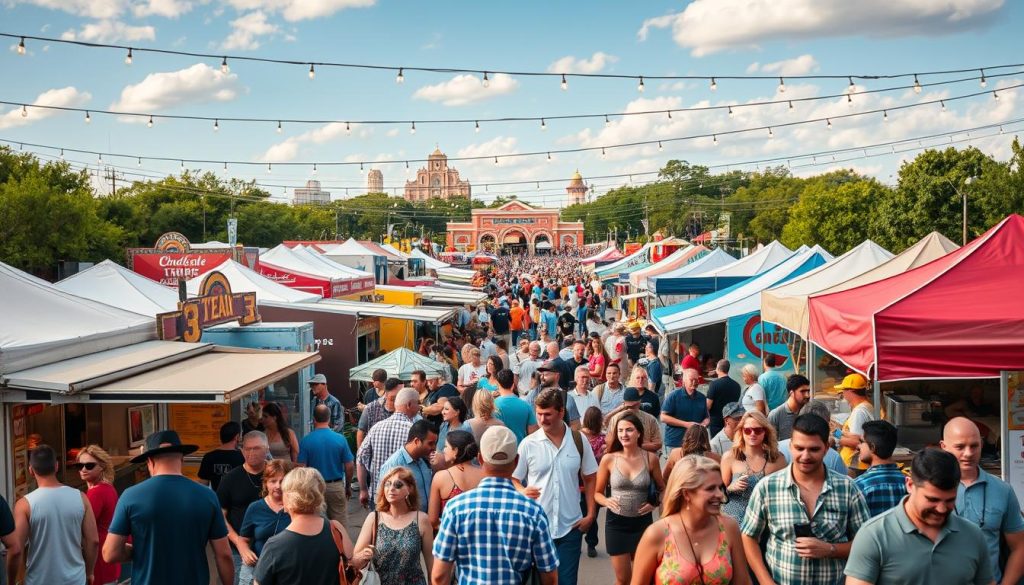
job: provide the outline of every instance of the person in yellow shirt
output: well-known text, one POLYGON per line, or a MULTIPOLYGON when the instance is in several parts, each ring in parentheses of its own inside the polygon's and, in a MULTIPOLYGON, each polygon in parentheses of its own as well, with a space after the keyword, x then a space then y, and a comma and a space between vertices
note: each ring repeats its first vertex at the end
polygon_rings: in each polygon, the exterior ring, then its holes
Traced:
POLYGON ((867 398, 867 391, 870 385, 866 377, 858 373, 854 373, 845 377, 842 383, 834 387, 843 391, 843 398, 851 405, 851 413, 842 426, 841 435, 838 440, 841 457, 849 469, 866 469, 867 465, 860 462, 858 456, 859 448, 863 435, 863 424, 875 419, 873 406, 867 398))

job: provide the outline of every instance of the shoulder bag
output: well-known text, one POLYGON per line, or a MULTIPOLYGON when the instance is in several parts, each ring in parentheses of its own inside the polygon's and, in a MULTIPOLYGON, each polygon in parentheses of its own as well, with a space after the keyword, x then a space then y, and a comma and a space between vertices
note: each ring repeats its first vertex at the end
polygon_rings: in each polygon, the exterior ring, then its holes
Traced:
MULTIPOLYGON (((375 567, 375 560, 371 559, 364 569, 362 579, 359 585, 383 585, 380 576, 375 567)), ((376 546, 378 530, 379 512, 374 512, 373 534, 372 541, 373 545, 376 546)))
POLYGON ((352 585, 359 582, 360 572, 350 565, 350 559, 348 559, 344 551, 343 540, 340 531, 335 525, 335 521, 329 520, 332 536, 340 556, 338 569, 339 573, 339 585, 352 585))

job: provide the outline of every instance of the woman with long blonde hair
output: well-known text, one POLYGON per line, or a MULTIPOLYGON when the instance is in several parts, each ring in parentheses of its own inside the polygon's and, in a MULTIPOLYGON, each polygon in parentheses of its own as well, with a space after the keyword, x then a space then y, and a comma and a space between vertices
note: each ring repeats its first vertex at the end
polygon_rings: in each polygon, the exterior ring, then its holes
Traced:
POLYGON ((751 583, 738 524, 733 518, 721 514, 723 503, 726 499, 721 482, 721 471, 718 463, 709 458, 696 455, 687 455, 680 460, 669 478, 663 499, 661 519, 646 529, 637 548, 631 583, 637 585, 747 585, 751 583))
POLYGON ((741 418, 735 435, 733 448, 723 455, 721 467, 723 481, 727 487, 729 502, 724 508, 725 513, 739 520, 743 519, 750 496, 756 483, 767 475, 784 468, 787 463, 779 452, 776 430, 762 413, 756 410, 749 411, 741 418))
POLYGON ((486 429, 492 426, 504 426, 504 422, 496 416, 500 412, 497 408, 490 392, 483 391, 479 391, 474 394, 472 401, 472 411, 475 416, 464 423, 462 429, 471 432, 478 443, 486 429))
MULTIPOLYGON (((92 444, 79 449, 77 460, 73 467, 77 468, 80 478, 88 485, 86 494, 96 521, 99 541, 99 550, 102 550, 118 500, 118 494, 112 484, 115 476, 112 458, 104 449, 97 445, 92 444)), ((94 582, 98 585, 104 585, 116 582, 120 574, 120 564, 111 564, 104 561, 101 555, 97 555, 94 571, 94 582)))

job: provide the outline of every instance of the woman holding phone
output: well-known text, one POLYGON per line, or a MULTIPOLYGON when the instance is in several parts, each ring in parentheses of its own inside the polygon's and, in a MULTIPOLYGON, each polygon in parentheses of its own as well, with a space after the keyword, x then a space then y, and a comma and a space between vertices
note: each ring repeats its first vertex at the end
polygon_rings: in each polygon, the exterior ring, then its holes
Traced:
POLYGON ((741 419, 737 431, 733 448, 723 455, 721 466, 722 479, 726 486, 729 500, 723 507, 723 512, 739 521, 743 519, 750 496, 756 483, 767 475, 784 468, 787 463, 778 451, 776 430, 760 411, 747 411, 741 419))

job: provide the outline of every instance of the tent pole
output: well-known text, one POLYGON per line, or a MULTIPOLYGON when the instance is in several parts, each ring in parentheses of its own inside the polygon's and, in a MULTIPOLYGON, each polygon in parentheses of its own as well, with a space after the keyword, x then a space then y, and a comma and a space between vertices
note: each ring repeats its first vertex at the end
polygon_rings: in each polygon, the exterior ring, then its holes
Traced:
POLYGON ((1000 464, 1001 478, 1012 485, 1011 479, 1008 475, 1008 463, 1010 456, 1010 452, 1008 435, 1009 429, 1009 372, 1003 370, 1000 374, 1000 396, 999 400, 1000 408, 1000 464))
POLYGON ((812 398, 816 393, 815 372, 812 366, 813 354, 813 345, 808 338, 805 342, 806 365, 807 375, 811 388, 811 392, 812 398))
POLYGON ((874 413, 876 420, 881 418, 881 391, 880 382, 876 379, 873 384, 873 389, 874 413))

